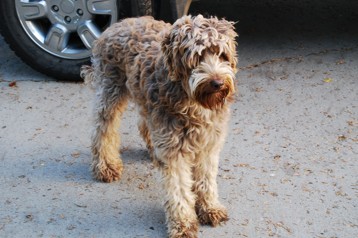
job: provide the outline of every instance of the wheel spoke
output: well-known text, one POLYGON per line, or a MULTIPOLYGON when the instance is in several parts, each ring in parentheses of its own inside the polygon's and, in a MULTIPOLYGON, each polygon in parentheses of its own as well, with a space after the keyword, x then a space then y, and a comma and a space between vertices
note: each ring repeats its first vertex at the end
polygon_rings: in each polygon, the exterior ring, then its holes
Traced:
POLYGON ((87 7, 89 12, 93 14, 104 15, 108 15, 112 14, 112 11, 116 11, 113 9, 116 9, 116 0, 88 0, 87 3, 87 7))
POLYGON ((77 32, 85 46, 89 49, 91 49, 94 41, 95 40, 100 36, 101 32, 95 24, 92 23, 94 22, 88 21, 87 21, 78 28, 77 32))
POLYGON ((46 45, 50 48, 55 50, 56 51, 61 52, 67 47, 69 39, 70 32, 66 29, 66 27, 60 24, 54 24, 50 29, 46 36, 44 43, 46 45))
POLYGON ((24 17, 25 20, 32 20, 42 18, 46 16, 47 16, 47 5, 45 1, 43 0, 35 2, 27 2, 21 1, 19 4, 20 8, 19 10, 20 14, 24 17))

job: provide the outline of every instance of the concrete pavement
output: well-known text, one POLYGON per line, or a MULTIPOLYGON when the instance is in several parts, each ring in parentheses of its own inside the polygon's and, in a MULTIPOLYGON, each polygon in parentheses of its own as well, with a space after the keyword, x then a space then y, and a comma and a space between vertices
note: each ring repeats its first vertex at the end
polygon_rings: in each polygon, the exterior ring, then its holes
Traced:
MULTIPOLYGON (((358 170, 357 158, 358 120, 358 31, 355 24, 358 20, 354 4, 338 8, 332 0, 329 5, 295 6, 293 1, 279 5, 257 5, 244 1, 240 3, 226 5, 221 9, 215 5, 205 6, 194 5, 192 11, 216 9, 218 15, 226 15, 233 20, 238 20, 240 70, 237 83, 239 91, 232 109, 229 134, 222 153, 218 180, 221 200, 229 209, 230 219, 226 225, 218 228, 200 227, 200 237, 251 237, 348 238, 358 237, 358 202, 357 198, 358 170)), ((123 139, 121 149, 125 166, 123 178, 119 183, 105 184, 93 180, 89 171, 90 157, 91 108, 93 92, 81 83, 57 82, 34 71, 20 62, 0 38, 0 237, 118 237, 122 238, 145 237, 157 238, 166 236, 165 218, 161 199, 164 193, 158 183, 161 175, 152 167, 136 127, 137 115, 133 106, 125 113, 120 133, 123 139)))

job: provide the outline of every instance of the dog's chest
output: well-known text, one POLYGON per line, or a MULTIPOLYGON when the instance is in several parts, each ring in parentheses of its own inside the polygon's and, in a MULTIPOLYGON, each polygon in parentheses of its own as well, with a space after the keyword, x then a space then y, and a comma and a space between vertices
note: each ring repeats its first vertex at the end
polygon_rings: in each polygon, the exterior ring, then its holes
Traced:
POLYGON ((187 118, 188 122, 184 130, 185 132, 184 136, 186 141, 192 146, 197 149, 204 149, 208 147, 213 147, 220 139, 221 141, 222 135, 226 132, 227 116, 227 110, 220 114, 207 110, 199 114, 195 113, 191 115, 186 115, 189 117, 187 118))

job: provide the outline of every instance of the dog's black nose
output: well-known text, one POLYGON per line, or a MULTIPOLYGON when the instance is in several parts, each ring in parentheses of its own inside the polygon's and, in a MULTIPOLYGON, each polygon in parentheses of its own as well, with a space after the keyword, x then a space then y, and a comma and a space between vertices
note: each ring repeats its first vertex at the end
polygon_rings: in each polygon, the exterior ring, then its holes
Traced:
POLYGON ((210 84, 213 90, 220 90, 224 84, 223 80, 217 79, 215 79, 211 81, 210 84))

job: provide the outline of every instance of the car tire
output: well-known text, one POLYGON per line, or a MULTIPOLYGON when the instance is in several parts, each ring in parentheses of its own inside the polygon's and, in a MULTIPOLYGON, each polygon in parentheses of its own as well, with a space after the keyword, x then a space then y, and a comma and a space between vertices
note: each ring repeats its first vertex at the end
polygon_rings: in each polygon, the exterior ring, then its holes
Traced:
POLYGON ((139 16, 154 15, 153 10, 153 5, 152 0, 131 0, 132 11, 132 15, 135 16, 139 16))
MULTIPOLYGON (((110 25, 116 22, 121 18, 128 16, 122 14, 126 14, 131 11, 123 8, 129 5, 126 0, 122 1, 113 0, 103 1, 90 0, 86 1, 62 1, 60 6, 54 5, 47 5, 52 1, 5 0, 0 0, 0 13, 2 17, 0 24, 0 30, 5 40, 18 57, 27 64, 36 70, 51 77, 61 80, 81 80, 79 74, 81 65, 89 64, 91 52, 90 46, 93 41, 97 37, 110 25), (76 4, 83 4, 87 5, 82 8, 76 4), (36 14, 34 19, 31 14, 36 14), (40 17, 37 19, 36 13, 40 17), (82 28, 79 29, 80 23, 82 28), (107 6, 106 3, 111 4, 107 6)), ((148 8, 148 1, 144 0, 138 0, 138 6, 142 7, 141 1, 145 1, 148 8)), ((143 9, 137 11, 140 14, 145 10, 143 9)))

